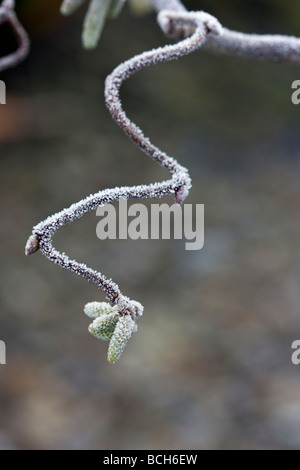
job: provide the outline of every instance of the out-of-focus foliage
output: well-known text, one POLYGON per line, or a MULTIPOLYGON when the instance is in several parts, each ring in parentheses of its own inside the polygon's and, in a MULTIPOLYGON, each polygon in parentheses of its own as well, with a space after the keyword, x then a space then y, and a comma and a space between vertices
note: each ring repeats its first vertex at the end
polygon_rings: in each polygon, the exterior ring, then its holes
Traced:
MULTIPOLYGON (((90 0, 87 12, 84 21, 82 36, 82 40, 83 46, 87 49, 94 49, 97 45, 104 25, 107 18, 116 18, 120 13, 127 0, 90 0)), ((69 15, 75 12, 86 0, 64 0, 60 10, 62 14, 69 15)), ((147 0, 130 0, 132 11, 138 14, 142 14, 151 11, 151 3, 147 0)))

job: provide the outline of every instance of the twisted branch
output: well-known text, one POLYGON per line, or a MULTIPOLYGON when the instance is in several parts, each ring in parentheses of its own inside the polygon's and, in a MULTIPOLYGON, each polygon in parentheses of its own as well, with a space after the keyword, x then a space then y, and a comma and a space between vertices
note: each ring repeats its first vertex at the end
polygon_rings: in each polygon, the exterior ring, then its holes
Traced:
POLYGON ((85 313, 95 319, 89 327, 89 332, 98 338, 110 341, 108 352, 108 360, 113 363, 117 361, 132 334, 137 330, 136 321, 143 312, 143 307, 140 303, 130 299, 122 294, 117 284, 100 273, 82 263, 70 259, 67 255, 56 250, 52 243, 52 237, 59 228, 80 218, 86 213, 102 205, 122 199, 145 198, 161 197, 168 194, 175 194, 175 202, 180 203, 187 197, 191 182, 187 169, 182 166, 173 158, 169 156, 152 144, 148 138, 144 136, 140 128, 130 121, 123 109, 119 96, 119 91, 123 82, 135 73, 151 65, 176 59, 193 51, 201 46, 209 34, 220 34, 222 28, 215 18, 205 13, 195 12, 179 14, 175 12, 164 11, 159 14, 158 21, 165 30, 171 30, 175 23, 181 24, 183 22, 193 26, 195 30, 192 36, 174 45, 167 46, 143 53, 125 62, 119 66, 106 78, 105 93, 106 104, 116 122, 141 150, 171 173, 171 179, 147 185, 131 186, 103 190, 82 200, 66 209, 49 217, 34 227, 25 247, 26 256, 32 254, 38 250, 52 262, 84 278, 104 291, 111 307, 106 304, 94 302, 85 306, 85 313))
MULTIPOLYGON (((168 180, 147 185, 117 187, 100 191, 47 218, 34 227, 25 247, 26 256, 32 254, 38 250, 52 262, 82 277, 104 291, 110 304, 93 302, 86 305, 85 313, 94 320, 88 330, 96 337, 110 341, 108 356, 109 362, 116 362, 132 334, 136 331, 136 321, 143 311, 142 305, 122 294, 117 284, 99 272, 75 260, 71 260, 67 255, 56 250, 52 243, 53 236, 59 228, 80 218, 86 213, 108 203, 124 199, 161 197, 168 194, 174 194, 176 203, 182 203, 188 194, 191 184, 188 170, 171 157, 152 144, 137 125, 130 121, 122 107, 119 95, 121 84, 137 72, 149 66, 179 58, 203 46, 208 49, 245 58, 277 61, 282 60, 298 64, 300 60, 300 39, 286 36, 254 35, 235 32, 221 27, 217 19, 204 12, 187 12, 180 0, 152 0, 153 5, 158 12, 158 22, 163 32, 168 36, 180 40, 177 44, 165 46, 136 56, 120 65, 107 77, 105 85, 105 98, 106 104, 113 118, 130 139, 145 153, 170 172, 171 176, 168 180)), ((92 19, 97 18, 94 31, 90 29, 89 20, 85 21, 84 42, 90 47, 94 47, 97 42, 110 2, 109 0, 98 11, 99 0, 91 0, 89 15, 93 12, 92 19)), ((69 14, 85 0, 64 0, 63 7, 69 14)), ((114 4, 119 7, 123 5, 124 0, 114 0, 114 4)))
POLYGON ((10 25, 16 37, 18 44, 18 49, 14 52, 4 57, 0 58, 0 72, 9 68, 16 66, 20 62, 25 59, 28 54, 29 50, 29 40, 26 32, 23 27, 20 23, 16 15, 14 10, 15 4, 14 0, 4 0, 0 7, 0 24, 7 23, 10 25))
POLYGON ((119 97, 119 91, 121 84, 133 74, 146 67, 159 63, 176 59, 193 51, 201 46, 209 34, 220 34, 221 26, 215 18, 205 13, 195 12, 180 14, 164 11, 159 14, 159 22, 165 29, 172 28, 173 23, 182 21, 195 26, 195 31, 192 36, 176 44, 156 49, 141 54, 125 62, 116 68, 106 80, 105 92, 106 104, 116 122, 133 141, 148 155, 171 173, 171 179, 158 183, 130 187, 126 186, 103 190, 86 198, 51 216, 34 227, 32 233, 26 245, 25 253, 29 255, 39 250, 52 262, 84 278, 104 291, 112 306, 118 304, 120 313, 131 314, 137 306, 132 307, 130 301, 122 295, 117 284, 100 273, 74 260, 70 260, 67 255, 56 250, 52 244, 52 237, 59 228, 80 218, 86 213, 95 209, 99 206, 123 199, 163 197, 165 195, 175 193, 175 201, 180 204, 187 196, 191 183, 187 169, 178 164, 176 160, 155 147, 136 125, 130 121, 123 110, 119 97))
MULTIPOLYGON (((271 61, 276 62, 280 61, 295 64, 300 64, 300 38, 292 36, 276 35, 266 35, 248 34, 241 32, 237 32, 223 27, 222 35, 209 35, 204 45, 203 49, 217 53, 243 58, 249 60, 271 61)), ((166 9, 183 13, 187 10, 179 0, 151 0, 157 12, 166 9)), ((180 39, 183 37, 191 34, 191 25, 184 24, 179 27, 175 24, 172 31, 166 31, 162 25, 161 28, 165 34, 175 39, 180 39)))

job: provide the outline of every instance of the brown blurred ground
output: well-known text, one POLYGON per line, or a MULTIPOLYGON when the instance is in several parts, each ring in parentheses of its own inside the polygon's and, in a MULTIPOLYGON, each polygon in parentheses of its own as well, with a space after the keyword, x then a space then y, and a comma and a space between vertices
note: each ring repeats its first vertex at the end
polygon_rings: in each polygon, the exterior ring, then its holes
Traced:
MULTIPOLYGON (((26 13, 34 41, 28 61, 1 77, 8 85, 7 105, 0 107, 1 197, 1 284, 0 338, 7 344, 7 366, 0 366, 0 449, 85 449, 300 448, 300 368, 291 364, 291 342, 300 337, 299 176, 300 172, 299 131, 300 107, 291 105, 291 82, 300 78, 300 68, 284 65, 249 63, 199 52, 178 62, 158 66, 134 76, 122 89, 124 105, 129 114, 156 143, 190 169, 193 186, 188 202, 205 204, 205 246, 200 252, 187 252, 182 241, 99 241, 95 234, 97 219, 94 213, 58 233, 54 241, 60 249, 115 278, 124 293, 145 304, 145 315, 139 322, 139 332, 132 339, 118 365, 106 363, 107 344, 90 336, 82 309, 87 301, 105 299, 94 287, 49 263, 39 253, 26 259, 23 248, 34 223, 101 188, 165 179, 166 173, 138 151, 111 120, 103 101, 104 78, 121 60, 166 42, 155 23, 155 18, 135 19, 125 12, 118 21, 107 24, 99 48, 90 54, 81 50, 79 33, 83 14, 48 27, 44 35, 34 8, 26 13)), ((228 27, 259 32, 273 32, 300 35, 298 2, 261 1, 201 2, 201 7, 214 14, 228 27)), ((200 2, 189 2, 191 8, 200 2)))

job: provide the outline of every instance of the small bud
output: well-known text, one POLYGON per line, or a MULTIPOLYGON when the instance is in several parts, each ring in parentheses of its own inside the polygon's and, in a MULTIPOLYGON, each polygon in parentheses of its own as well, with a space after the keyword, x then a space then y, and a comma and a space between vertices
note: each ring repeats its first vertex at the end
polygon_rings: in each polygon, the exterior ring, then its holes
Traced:
POLYGON ((26 244, 25 249, 25 253, 27 256, 32 254, 39 250, 39 239, 37 235, 36 234, 32 234, 29 238, 26 244))
POLYGON ((134 300, 130 300, 131 306, 132 306, 131 308, 132 314, 131 314, 133 319, 135 320, 144 314, 143 313, 144 308, 142 304, 141 303, 134 300))
POLYGON ((175 202, 179 204, 180 204, 185 200, 189 193, 189 191, 186 186, 182 186, 177 190, 175 192, 175 202))

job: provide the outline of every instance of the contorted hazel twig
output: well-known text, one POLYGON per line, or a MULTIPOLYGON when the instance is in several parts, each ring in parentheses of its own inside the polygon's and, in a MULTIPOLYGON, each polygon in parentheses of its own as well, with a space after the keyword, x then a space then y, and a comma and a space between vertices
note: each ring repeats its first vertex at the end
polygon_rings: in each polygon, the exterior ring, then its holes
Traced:
POLYGON ((123 82, 135 73, 151 65, 173 60, 192 52, 202 45, 208 35, 219 35, 223 32, 220 23, 212 16, 203 12, 183 12, 161 11, 158 16, 158 20, 164 31, 168 32, 186 26, 191 26, 194 31, 191 36, 186 38, 175 44, 162 47, 138 55, 120 65, 106 78, 105 93, 106 104, 112 116, 117 123, 139 148, 171 173, 171 179, 147 185, 117 187, 100 191, 47 218, 34 227, 33 231, 26 244, 25 252, 28 256, 39 250, 52 262, 84 278, 104 291, 111 305, 94 302, 92 309, 88 303, 84 311, 95 319, 90 327, 90 332, 99 338, 110 340, 108 359, 112 362, 116 362, 129 338, 136 330, 136 320, 144 312, 141 304, 126 297, 122 294, 117 284, 100 273, 82 263, 70 259, 67 255, 56 250, 52 244, 52 237, 59 228, 80 218, 86 213, 95 209, 101 205, 124 199, 161 197, 170 194, 174 194, 176 203, 182 203, 188 194, 191 185, 191 181, 187 170, 174 159, 152 144, 148 138, 144 136, 140 128, 130 121, 123 109, 119 97, 119 90, 123 82))
POLYGON ((0 7, 0 24, 7 23, 10 25, 16 37, 18 43, 18 47, 16 51, 4 57, 0 57, 0 72, 16 65, 24 59, 28 55, 29 49, 29 40, 26 32, 23 27, 20 23, 16 15, 14 10, 15 4, 14 0, 4 0, 0 7))

